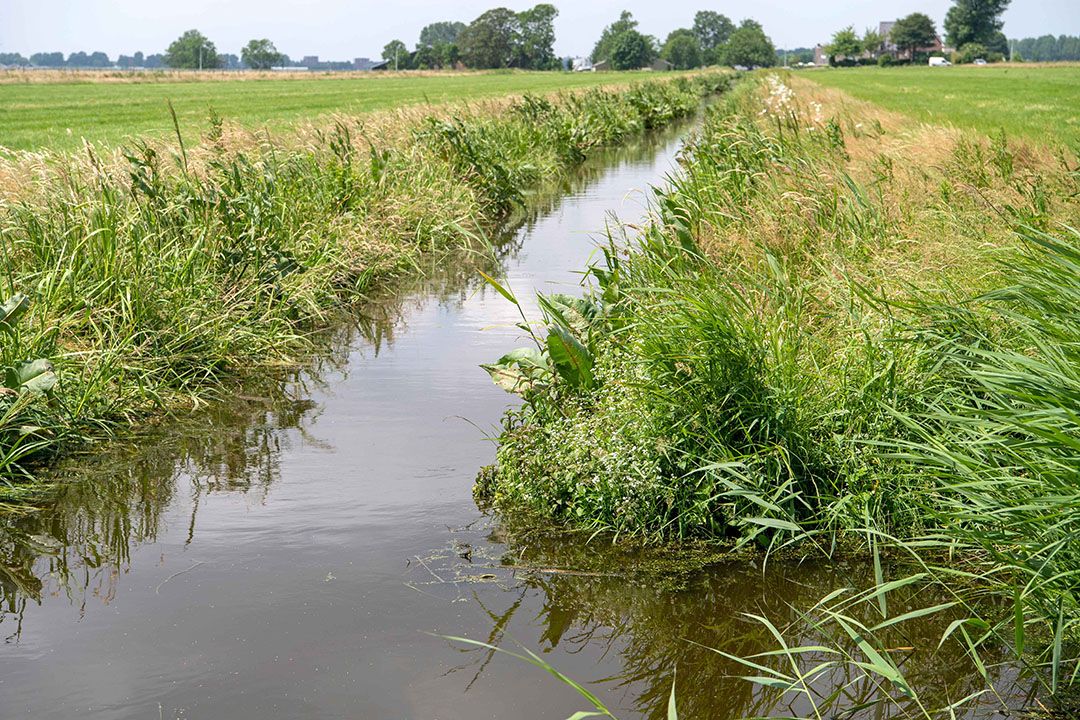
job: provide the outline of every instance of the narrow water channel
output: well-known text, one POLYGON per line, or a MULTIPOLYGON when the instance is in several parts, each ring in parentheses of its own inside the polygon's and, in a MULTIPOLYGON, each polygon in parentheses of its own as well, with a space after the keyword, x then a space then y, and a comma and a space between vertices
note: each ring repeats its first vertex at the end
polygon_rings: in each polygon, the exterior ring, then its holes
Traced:
MULTIPOLYGON (((8 523, 1 538, 3 613, 0 623, 0 718, 160 719, 393 718, 456 720, 483 718, 561 719, 584 707, 580 699, 542 672, 506 657, 454 644, 439 636, 454 635, 533 649, 569 676, 591 684, 621 718, 662 717, 676 665, 683 718, 731 718, 762 711, 749 685, 728 677, 736 669, 688 640, 741 652, 771 649, 770 639, 740 618, 743 611, 791 612, 788 603, 812 602, 862 567, 777 565, 765 576, 751 565, 724 565, 666 584, 624 571, 634 557, 605 558, 606 544, 575 539, 517 542, 476 509, 469 492, 478 469, 493 460, 492 436, 511 397, 494 387, 480 366, 520 343, 516 310, 468 271, 448 268, 377 309, 375 317, 345 330, 326 359, 279 388, 238 398, 97 461, 41 517, 8 523)), ((579 275, 610 212, 632 221, 644 213, 648 188, 674 169, 685 125, 598 158, 537 208, 504 243, 501 274, 522 299, 537 290, 578 292, 579 275)), ((937 664, 926 667, 955 699, 979 686, 975 679, 949 675, 937 664)))

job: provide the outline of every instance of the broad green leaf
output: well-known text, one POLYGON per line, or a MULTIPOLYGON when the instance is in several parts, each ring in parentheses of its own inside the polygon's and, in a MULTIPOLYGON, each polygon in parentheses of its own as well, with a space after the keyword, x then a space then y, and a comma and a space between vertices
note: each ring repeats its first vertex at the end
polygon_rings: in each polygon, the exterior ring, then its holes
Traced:
POLYGON ((54 371, 52 363, 45 359, 36 360, 22 363, 13 368, 9 368, 6 374, 6 386, 13 390, 42 394, 49 392, 57 382, 57 377, 54 371))
POLYGON ((593 358, 587 348, 583 345, 566 330, 560 327, 552 327, 547 337, 547 349, 554 366, 562 380, 573 386, 588 389, 593 386, 593 377, 592 372, 593 358))
POLYGON ((29 297, 22 293, 18 293, 5 301, 0 307, 0 329, 10 330, 14 327, 14 323, 26 312, 30 304, 29 297))

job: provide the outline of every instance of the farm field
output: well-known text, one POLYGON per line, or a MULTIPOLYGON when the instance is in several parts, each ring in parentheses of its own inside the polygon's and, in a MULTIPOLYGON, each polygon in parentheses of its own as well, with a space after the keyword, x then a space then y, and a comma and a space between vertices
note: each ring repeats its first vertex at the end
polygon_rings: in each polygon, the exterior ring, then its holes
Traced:
POLYGON ((208 129, 211 112, 245 125, 279 128, 300 120, 308 121, 332 112, 360 113, 422 103, 441 103, 524 93, 540 93, 646 80, 651 77, 648 73, 621 75, 586 73, 496 72, 409 76, 321 76, 309 78, 208 79, 185 82, 157 82, 151 75, 146 82, 97 82, 82 80, 71 82, 49 82, 0 83, 0 147, 18 150, 78 148, 82 141, 116 143, 133 136, 160 136, 173 132, 167 101, 172 103, 184 134, 198 134, 208 129))
POLYGON ((1064 65, 1027 65, 947 67, 847 68, 817 71, 804 75, 819 84, 840 89, 860 99, 866 100, 886 109, 907 114, 927 122, 968 128, 988 133, 1003 129, 1011 136, 1024 136, 1036 140, 1080 138, 1080 64, 1064 65))

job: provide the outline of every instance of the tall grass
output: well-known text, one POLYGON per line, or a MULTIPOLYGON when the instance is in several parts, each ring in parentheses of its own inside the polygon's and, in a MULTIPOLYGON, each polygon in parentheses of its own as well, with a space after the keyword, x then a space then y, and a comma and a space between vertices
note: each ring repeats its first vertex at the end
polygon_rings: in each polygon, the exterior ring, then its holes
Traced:
POLYGON ((1073 164, 1053 164, 1028 147, 946 131, 889 128, 870 111, 864 116, 799 99, 779 77, 745 87, 711 116, 682 159, 682 170, 656 198, 654 219, 628 240, 613 232, 587 298, 548 297, 537 349, 509 354, 490 368, 498 383, 525 396, 526 404, 507 415, 496 467, 478 486, 479 497, 506 512, 524 511, 581 527, 656 540, 710 538, 776 553, 865 554, 872 569, 872 588, 837 589, 786 630, 834 638, 831 650, 786 643, 785 628, 768 626, 791 664, 787 671, 746 659, 752 679, 775 692, 801 695, 812 717, 853 710, 825 679, 837 666, 850 667, 881 689, 871 706, 893 705, 903 715, 948 718, 975 695, 943 707, 926 704, 878 637, 879 631, 933 614, 956 613, 939 642, 960 643, 992 693, 994 672, 980 658, 1006 648, 1054 693, 1075 681, 1078 631, 1076 532, 1078 528, 1077 330, 1075 304, 1080 287, 1080 234, 1059 223, 1078 219, 1073 164), (910 583, 938 585, 951 601, 890 614, 889 593, 910 583), (915 575, 888 571, 890 555, 914 564, 915 575), (857 618, 849 608, 866 603, 876 608, 878 621, 857 618), (924 145, 890 141, 900 132, 913 133, 924 145))
POLYGON ((25 158, 26 181, 0 198, 0 286, 8 297, 20 291, 29 295, 29 311, 2 344, 2 362, 10 370, 29 358, 51 359, 58 380, 47 394, 1 396, 0 478, 11 490, 57 454, 82 441, 99 439, 157 413, 201 402, 222 380, 262 368, 293 365, 311 349, 313 335, 334 322, 334 314, 363 299, 377 281, 399 274, 419 272, 418 257, 467 247, 522 200, 527 189, 582 161, 589 151, 696 110, 703 96, 725 87, 726 77, 719 75, 547 98, 527 97, 460 113, 455 120, 437 112, 409 127, 372 126, 363 119, 347 118, 292 142, 236 133, 217 119, 197 149, 186 145, 178 122, 175 143, 135 142, 116 158, 103 157, 87 145, 84 154, 25 158))

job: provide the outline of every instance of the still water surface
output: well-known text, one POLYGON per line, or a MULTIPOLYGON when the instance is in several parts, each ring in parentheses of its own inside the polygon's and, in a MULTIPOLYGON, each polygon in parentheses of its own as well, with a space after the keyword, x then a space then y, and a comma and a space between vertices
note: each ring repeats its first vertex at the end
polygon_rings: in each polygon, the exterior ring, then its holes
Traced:
MULTIPOLYGON (((516 541, 476 509, 469 492, 478 469, 492 461, 498 419, 511 401, 479 367, 522 342, 515 309, 465 268, 450 264, 340 332, 332 351, 315 366, 262 393, 246 394, 84 468, 47 513, 3 527, 0 576, 4 604, 0 627, 0 717, 119 719, 413 718, 417 719, 562 718, 584 707, 580 699, 545 674, 512 659, 450 643, 439 635, 457 635, 536 650, 566 674, 589 683, 622 718, 662 717, 675 665, 683 718, 725 718, 763 711, 747 684, 727 677, 737 669, 687 640, 741 652, 772 649, 768 637, 738 614, 750 610, 781 617, 867 572, 861 567, 775 564, 766 575, 751 564, 730 563, 674 581, 635 571, 636 555, 581 538, 516 541)), ((632 221, 646 213, 647 190, 675 168, 684 126, 596 159, 550 197, 539 198, 528 218, 504 240, 500 272, 520 298, 536 290, 579 292, 580 273, 610 212, 632 221)), ((923 671, 955 700, 977 686, 967 672, 941 672, 956 662, 940 657, 923 671)), ((904 641, 933 645, 933 627, 904 641)))

